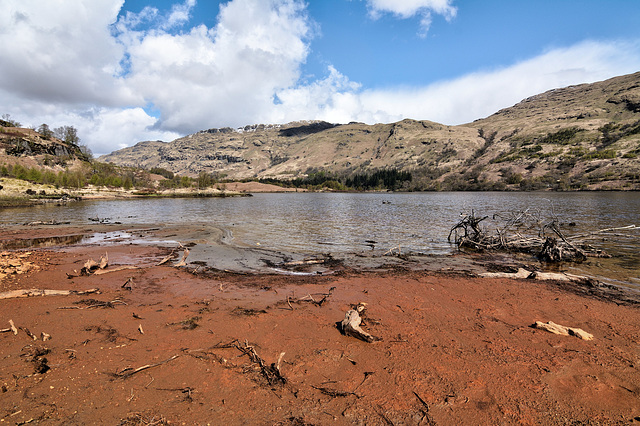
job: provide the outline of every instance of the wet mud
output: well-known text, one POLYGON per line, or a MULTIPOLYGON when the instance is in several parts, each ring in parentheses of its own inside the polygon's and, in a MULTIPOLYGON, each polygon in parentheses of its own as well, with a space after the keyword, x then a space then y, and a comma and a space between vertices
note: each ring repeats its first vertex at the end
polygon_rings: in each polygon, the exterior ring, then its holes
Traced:
MULTIPOLYGON (((601 289, 523 279, 479 278, 476 274, 490 269, 508 271, 518 261, 458 256, 385 256, 372 250, 343 257, 275 252, 266 247, 233 247, 223 231, 199 228, 118 229, 106 226, 98 232, 122 232, 121 236, 88 243, 3 251, 7 263, 30 265, 19 272, 10 272, 0 280, 0 292, 36 288, 79 290, 100 289, 97 294, 0 299, 0 329, 9 328, 0 334, 0 420, 7 424, 375 424, 631 424, 640 421, 640 310, 637 303, 601 289), (382 340, 369 343, 341 333, 338 325, 357 304, 365 304, 362 329, 382 340), (594 335, 591 341, 549 333, 532 327, 536 320, 580 328, 594 335), (98 259, 107 252, 109 264, 101 275, 73 276, 89 258, 98 259), (174 267, 189 249, 185 267, 174 267), (164 264, 157 264, 173 252, 173 258, 164 264)), ((61 228, 17 230, 13 237, 30 239, 60 235, 87 235, 82 229, 61 228)))

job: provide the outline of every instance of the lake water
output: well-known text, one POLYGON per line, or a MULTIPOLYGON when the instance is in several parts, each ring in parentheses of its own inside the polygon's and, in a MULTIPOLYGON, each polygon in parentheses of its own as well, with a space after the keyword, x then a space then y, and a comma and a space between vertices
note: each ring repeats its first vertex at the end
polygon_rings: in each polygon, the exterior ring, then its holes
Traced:
MULTIPOLYGON (((475 211, 476 215, 507 215, 525 210, 547 222, 555 217, 566 224, 574 222, 575 226, 561 228, 570 236, 605 228, 640 224, 640 193, 603 192, 549 193, 456 192, 452 193, 303 193, 257 194, 251 197, 114 200, 85 201, 62 207, 48 206, 0 211, 0 225, 9 226, 35 221, 71 221, 71 225, 90 225, 89 218, 105 218, 125 224, 210 224, 230 231, 236 244, 270 247, 280 250, 307 253, 346 253, 370 250, 372 243, 379 250, 400 246, 404 249, 427 254, 445 254, 456 249, 446 241, 449 231, 460 219, 460 215, 475 211)), ((637 229, 604 236, 597 244, 614 256, 613 260, 591 261, 591 265, 607 263, 606 270, 589 272, 593 276, 608 276, 614 270, 623 273, 614 280, 640 287, 640 233, 637 229)), ((483 223, 491 230, 492 222, 488 219, 483 223)))

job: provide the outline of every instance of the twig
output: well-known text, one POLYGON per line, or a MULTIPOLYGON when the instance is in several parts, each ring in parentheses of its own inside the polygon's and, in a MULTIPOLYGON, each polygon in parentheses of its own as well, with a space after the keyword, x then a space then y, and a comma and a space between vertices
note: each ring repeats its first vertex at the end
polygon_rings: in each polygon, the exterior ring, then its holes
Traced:
POLYGON ((180 356, 179 355, 175 355, 165 360, 154 364, 148 364, 140 367, 133 370, 129 369, 126 369, 118 373, 113 374, 117 377, 125 379, 139 372, 155 367, 162 365, 180 356))
POLYGON ((274 363, 269 366, 265 364, 264 360, 258 355, 253 346, 250 346, 246 340, 243 345, 236 341, 235 347, 246 355, 250 357, 251 361, 259 365, 261 372, 269 384, 270 385, 278 384, 283 385, 287 383, 287 379, 280 373, 279 365, 284 354, 284 352, 281 353, 278 360, 277 365, 274 363))
POLYGON ((313 388, 318 390, 324 394, 333 397, 346 397, 352 395, 356 396, 357 398, 361 398, 355 392, 345 391, 343 391, 331 389, 324 387, 320 387, 314 386, 312 385, 313 388))

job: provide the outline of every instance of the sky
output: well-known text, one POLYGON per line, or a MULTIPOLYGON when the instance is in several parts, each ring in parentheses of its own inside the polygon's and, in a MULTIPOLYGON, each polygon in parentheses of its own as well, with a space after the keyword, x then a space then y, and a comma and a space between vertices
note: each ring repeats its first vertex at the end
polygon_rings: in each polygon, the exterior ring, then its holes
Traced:
POLYGON ((457 125, 486 117, 525 98, 555 88, 598 81, 640 71, 640 3, 635 0, 151 0, 0 0, 0 112, 30 128, 45 123, 52 128, 67 125, 76 127, 81 141, 98 156, 146 140, 170 140, 205 129, 260 124, 280 124, 303 120, 323 120, 335 123, 389 123, 408 118, 457 125))

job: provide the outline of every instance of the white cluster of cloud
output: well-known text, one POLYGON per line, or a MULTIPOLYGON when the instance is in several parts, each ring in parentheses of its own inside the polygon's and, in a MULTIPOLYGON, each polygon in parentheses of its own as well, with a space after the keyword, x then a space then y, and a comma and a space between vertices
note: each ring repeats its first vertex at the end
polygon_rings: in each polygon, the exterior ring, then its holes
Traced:
POLYGON ((419 35, 425 37, 428 31, 432 21, 432 12, 444 16, 447 20, 451 20, 457 14, 457 8, 452 5, 452 0, 367 0, 370 14, 374 19, 385 13, 390 13, 396 16, 404 19, 412 17, 417 15, 420 16, 420 30, 419 35))
MULTIPOLYGON (((148 6, 139 13, 120 14, 124 0, 68 0, 60 2, 29 0, 4 0, 0 26, 0 111, 30 127, 45 123, 52 126, 73 125, 95 154, 107 153, 142 140, 169 140, 202 129, 260 123, 284 123, 295 120, 320 119, 337 123, 360 121, 370 123, 395 121, 407 117, 456 124, 483 117, 535 93, 571 84, 600 80, 640 69, 640 44, 586 42, 570 47, 552 50, 525 61, 501 69, 487 70, 422 87, 365 88, 329 65, 326 76, 306 82, 300 71, 310 52, 310 42, 318 31, 302 0, 232 0, 221 5, 215 26, 189 26, 196 0, 185 0, 164 13, 148 6)), ((368 0, 371 13, 392 13, 400 17, 434 12, 450 18, 456 14, 449 0, 368 0)))

